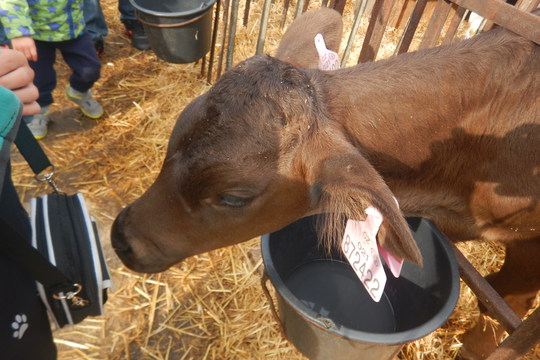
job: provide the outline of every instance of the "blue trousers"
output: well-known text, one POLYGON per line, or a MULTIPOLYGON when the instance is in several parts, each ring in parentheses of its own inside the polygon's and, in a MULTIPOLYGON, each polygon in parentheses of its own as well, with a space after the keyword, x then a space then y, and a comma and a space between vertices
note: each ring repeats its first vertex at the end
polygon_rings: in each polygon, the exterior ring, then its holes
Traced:
POLYGON ((126 20, 136 20, 135 8, 133 6, 130 2, 129 0, 119 0, 118 3, 118 7, 120 14, 120 18, 121 22, 125 21, 126 20))
POLYGON ((52 91, 56 88, 57 82, 56 72, 54 68, 54 64, 56 59, 56 49, 60 51, 64 60, 71 69, 72 73, 69 79, 70 85, 76 90, 82 92, 88 91, 100 77, 101 64, 95 50, 91 39, 88 34, 84 33, 75 39, 61 42, 53 42, 35 41, 38 55, 38 62, 29 61, 29 63, 35 73, 34 83, 39 91, 39 97, 37 101, 40 106, 47 106, 53 103, 52 91))
POLYGON ((85 27, 85 31, 94 39, 108 35, 108 27, 101 8, 100 0, 83 0, 83 13, 86 26, 85 27))
MULTIPOLYGON (((85 31, 94 39, 108 35, 108 27, 104 17, 100 3, 100 0, 83 0, 84 9, 83 7, 84 19, 86 24, 85 31)), ((120 18, 121 22, 128 20, 135 20, 136 18, 135 10, 129 0, 118 0, 118 9, 120 13, 120 18)), ((0 42, 1 40, 1 34, 0 36, 0 42)))

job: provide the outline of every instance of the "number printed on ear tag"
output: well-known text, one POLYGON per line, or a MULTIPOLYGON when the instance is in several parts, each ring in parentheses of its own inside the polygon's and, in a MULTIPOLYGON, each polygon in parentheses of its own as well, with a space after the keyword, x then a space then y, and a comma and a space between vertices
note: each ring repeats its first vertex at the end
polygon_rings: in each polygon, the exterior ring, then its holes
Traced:
POLYGON ((379 302, 383 293, 387 278, 380 258, 376 240, 376 236, 382 222, 382 215, 373 206, 366 209, 367 221, 348 220, 342 242, 342 250, 355 272, 374 301, 379 302))

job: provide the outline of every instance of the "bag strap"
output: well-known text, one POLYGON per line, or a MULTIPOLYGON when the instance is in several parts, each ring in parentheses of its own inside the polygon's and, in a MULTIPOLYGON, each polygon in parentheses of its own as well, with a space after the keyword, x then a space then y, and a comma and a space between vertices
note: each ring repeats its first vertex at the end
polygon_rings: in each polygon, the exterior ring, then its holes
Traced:
POLYGON ((38 175, 48 168, 53 166, 39 143, 34 137, 24 120, 22 120, 15 141, 17 147, 22 155, 28 163, 35 174, 38 175))
POLYGON ((55 169, 44 151, 37 140, 34 137, 24 120, 22 120, 15 140, 15 143, 20 152, 31 168, 35 175, 36 180, 40 182, 47 181, 55 193, 61 193, 53 179, 54 171, 55 169))
MULTIPOLYGON (((2 219, 0 219, 0 227, 4 229, 3 234, 5 234, 3 241, 0 241, 0 248, 14 260, 24 268, 28 273, 46 288, 52 291, 56 294, 61 292, 72 293, 77 286, 70 280, 56 267, 16 231, 7 223, 2 219)), ((35 174, 38 181, 47 181, 53 188, 56 193, 60 192, 53 181, 54 167, 26 124, 23 119, 20 125, 15 141, 17 147, 35 174), (40 174, 44 172, 47 168, 52 168, 49 172, 40 177, 40 174)))
POLYGON ((55 293, 62 292, 68 292, 73 291, 76 287, 73 282, 68 279, 61 271, 49 262, 39 251, 29 244, 27 240, 25 239, 4 220, 0 218, 0 228, 2 228, 3 238, 0 242, 0 248, 9 256, 20 265, 34 278, 46 288, 51 290, 55 293))

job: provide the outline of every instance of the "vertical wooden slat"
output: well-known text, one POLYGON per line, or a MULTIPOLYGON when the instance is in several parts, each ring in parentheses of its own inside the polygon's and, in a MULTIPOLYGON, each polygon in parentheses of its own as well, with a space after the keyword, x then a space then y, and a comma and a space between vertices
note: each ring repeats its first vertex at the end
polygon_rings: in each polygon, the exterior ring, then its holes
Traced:
POLYGON ((302 13, 306 11, 307 11, 308 5, 309 7, 310 0, 305 0, 304 3, 302 10, 302 13))
POLYGON ((388 26, 398 29, 403 29, 406 25, 407 21, 409 18, 414 8, 416 1, 410 0, 397 0, 397 1, 391 14, 389 21, 388 26))
POLYGON ((368 0, 357 0, 357 2, 355 5, 355 11, 353 25, 351 30, 349 36, 343 55, 341 62, 341 67, 345 67, 356 35, 367 5, 368 0))
POLYGON ((437 5, 429 23, 419 47, 421 49, 425 48, 429 48, 435 46, 438 40, 451 8, 451 4, 443 0, 438 0, 437 5))
POLYGON ((454 38, 467 10, 453 3, 451 12, 453 12, 452 19, 450 23, 447 31, 443 40, 442 45, 446 45, 451 44, 454 38))
POLYGON ((216 46, 217 36, 219 26, 219 22, 221 7, 221 0, 217 0, 216 3, 215 15, 214 19, 212 36, 208 67, 207 82, 211 84, 212 78, 212 73, 216 46))
POLYGON ((425 9, 428 0, 417 0, 416 4, 410 17, 408 21, 402 36, 396 48, 396 54, 407 52, 414 37, 415 33, 425 9))
POLYGON ((360 54, 358 62, 366 62, 375 60, 383 38, 384 34, 394 2, 394 0, 376 0, 373 9, 363 45, 360 54))
POLYGON ((239 0, 232 0, 231 6, 231 14, 229 30, 229 37, 227 50, 226 67, 226 71, 232 66, 235 47, 235 41, 237 22, 238 16, 239 0))
POLYGON ((330 3, 330 8, 331 8, 337 11, 342 15, 343 15, 344 9, 346 5, 347 1, 348 0, 332 0, 330 3))
POLYGON ((256 55, 261 54, 263 53, 264 45, 264 40, 265 40, 268 21, 269 15, 270 10, 271 0, 265 0, 264 2, 263 11, 261 17, 261 22, 259 34, 256 49, 256 55))

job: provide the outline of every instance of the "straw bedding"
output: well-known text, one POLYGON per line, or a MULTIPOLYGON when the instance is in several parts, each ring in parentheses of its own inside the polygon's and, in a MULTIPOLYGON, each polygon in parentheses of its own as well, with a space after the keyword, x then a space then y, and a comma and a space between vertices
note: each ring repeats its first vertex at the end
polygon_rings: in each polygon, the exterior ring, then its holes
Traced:
MULTIPOLYGON (((48 137, 42 142, 58 170, 58 183, 67 192, 79 191, 85 194, 94 215, 100 224, 104 245, 116 287, 107 304, 105 316, 88 319, 81 324, 55 331, 55 339, 62 359, 304 359, 282 335, 261 289, 260 276, 263 267, 259 249, 259 239, 191 258, 161 274, 148 275, 136 274, 123 267, 110 248, 108 232, 112 221, 120 209, 140 196, 157 175, 164 156, 169 135, 178 115, 187 103, 210 87, 200 73, 200 64, 170 64, 160 60, 151 52, 142 52, 132 49, 122 32, 116 1, 104 0, 102 4, 109 26, 101 78, 94 88, 95 95, 105 107, 105 116, 97 121, 86 119, 63 95, 69 71, 61 61, 57 64, 59 83, 52 108, 53 120, 48 137)), ((467 287, 462 285, 462 294, 455 312, 443 327, 425 338, 405 346, 399 355, 400 359, 453 359, 461 345, 459 337, 474 322, 478 312, 475 298, 467 287)), ((234 63, 252 55, 256 44, 262 0, 251 4, 250 24, 246 27, 238 26, 234 63)), ((496 270, 502 263, 501 249, 493 243, 460 244, 476 267, 484 274, 496 270)), ((25 162, 17 155, 13 164, 16 185, 24 199, 45 192, 46 185, 36 185, 25 162)), ((272 54, 283 31, 279 27, 281 8, 275 5, 271 14, 264 52, 272 54)), ((383 41, 382 57, 390 55, 390 45, 396 41, 398 33, 390 30, 383 41)), ((354 49, 349 62, 355 61, 366 24, 364 20, 354 49)), ((352 8, 345 11, 345 34, 349 31, 352 21, 352 8)), ((540 358, 540 346, 527 355, 527 360, 540 358)), ((216 54, 222 49, 219 35, 216 54)), ((289 23, 294 11, 290 9, 289 23)))

